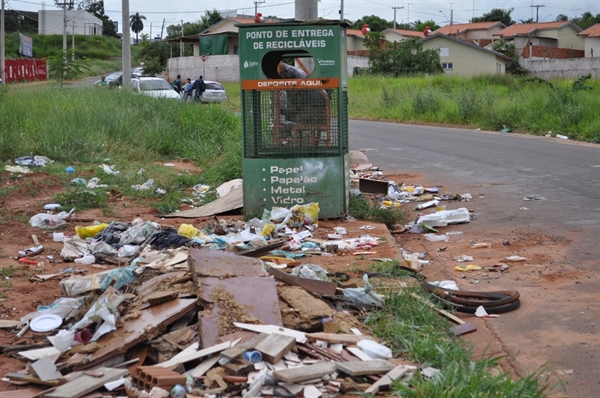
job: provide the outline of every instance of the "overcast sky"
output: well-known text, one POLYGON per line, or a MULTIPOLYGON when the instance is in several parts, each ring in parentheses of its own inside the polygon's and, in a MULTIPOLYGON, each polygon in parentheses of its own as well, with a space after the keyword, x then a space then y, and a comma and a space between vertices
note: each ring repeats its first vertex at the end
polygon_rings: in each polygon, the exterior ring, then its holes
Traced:
MULTIPOLYGON (((432 19, 440 25, 446 25, 451 17, 452 8, 454 23, 467 23, 474 16, 480 16, 496 8, 508 9, 513 8, 512 19, 518 21, 536 17, 536 9, 531 5, 544 5, 539 10, 539 21, 552 21, 560 14, 565 14, 571 17, 578 16, 587 11, 595 15, 600 13, 600 0, 506 0, 502 1, 480 0, 454 0, 450 1, 436 0, 411 0, 414 2, 391 0, 344 0, 344 18, 355 21, 365 15, 376 15, 392 22, 394 16, 393 7, 405 7, 397 10, 396 18, 398 23, 419 20, 423 21, 432 19)), ((222 11, 236 10, 241 14, 254 15, 254 0, 133 0, 129 0, 130 14, 138 12, 146 17, 144 32, 153 36, 159 35, 164 18, 165 26, 187 22, 197 22, 206 10, 216 9, 222 11)), ((257 9, 265 15, 273 15, 283 18, 294 18, 294 0, 264 0, 257 9)), ((43 8, 56 9, 53 0, 45 0, 45 7, 42 0, 6 0, 8 9, 36 11, 43 8)), ((329 19, 338 19, 341 0, 320 0, 318 4, 318 16, 329 19)), ((121 0, 105 0, 105 12, 112 20, 119 21, 119 31, 121 31, 121 0)))

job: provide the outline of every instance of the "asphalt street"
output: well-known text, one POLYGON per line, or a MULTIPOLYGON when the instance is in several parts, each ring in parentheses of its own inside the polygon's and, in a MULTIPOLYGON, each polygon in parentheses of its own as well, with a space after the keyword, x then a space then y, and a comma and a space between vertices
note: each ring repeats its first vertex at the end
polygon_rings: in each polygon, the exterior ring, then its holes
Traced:
MULTIPOLYGON (((555 238, 557 243, 532 249, 548 251, 548 260, 538 265, 545 275, 538 277, 524 277, 526 268, 515 268, 510 279, 502 278, 489 287, 478 284, 476 289, 517 289, 521 294, 521 308, 496 320, 485 321, 488 330, 476 332, 494 336, 512 360, 513 369, 520 375, 535 371, 534 364, 543 365, 555 370, 570 369, 570 376, 562 377, 563 386, 551 396, 585 397, 600 396, 600 341, 598 330, 600 322, 600 146, 548 137, 531 136, 518 134, 364 121, 350 121, 350 150, 365 150, 370 162, 382 169, 384 174, 417 175, 426 184, 442 186, 442 192, 455 189, 476 194, 473 202, 468 206, 476 210, 476 220, 467 228, 483 235, 501 231, 494 236, 516 237, 526 231, 555 238), (523 201, 529 195, 538 195, 541 200, 523 201)), ((449 271, 448 277, 458 278, 449 271)))

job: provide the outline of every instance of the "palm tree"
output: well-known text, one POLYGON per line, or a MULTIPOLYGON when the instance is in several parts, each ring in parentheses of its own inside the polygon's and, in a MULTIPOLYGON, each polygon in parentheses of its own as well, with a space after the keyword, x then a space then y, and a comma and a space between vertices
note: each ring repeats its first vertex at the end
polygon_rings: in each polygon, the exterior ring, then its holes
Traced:
POLYGON ((138 42, 138 34, 144 29, 144 25, 142 21, 146 19, 146 17, 137 13, 133 15, 130 15, 130 25, 131 29, 136 35, 136 45, 138 42))

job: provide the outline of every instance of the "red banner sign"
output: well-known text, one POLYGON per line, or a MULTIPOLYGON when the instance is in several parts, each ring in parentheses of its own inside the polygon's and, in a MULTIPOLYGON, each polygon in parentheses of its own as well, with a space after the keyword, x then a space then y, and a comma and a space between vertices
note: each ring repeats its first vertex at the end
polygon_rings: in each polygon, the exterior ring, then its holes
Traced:
POLYGON ((17 60, 5 60, 5 78, 6 82, 32 81, 39 80, 47 80, 48 74, 46 60, 28 59, 21 59, 17 60))

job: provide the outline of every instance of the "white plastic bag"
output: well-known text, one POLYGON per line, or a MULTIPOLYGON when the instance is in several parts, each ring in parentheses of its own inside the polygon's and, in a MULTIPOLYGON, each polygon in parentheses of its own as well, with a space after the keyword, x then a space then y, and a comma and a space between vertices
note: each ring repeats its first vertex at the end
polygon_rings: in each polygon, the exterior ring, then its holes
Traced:
POLYGON ((80 264, 86 265, 90 265, 95 263, 96 259, 94 255, 87 253, 89 254, 85 254, 83 257, 79 258, 76 258, 74 261, 75 263, 80 264))

